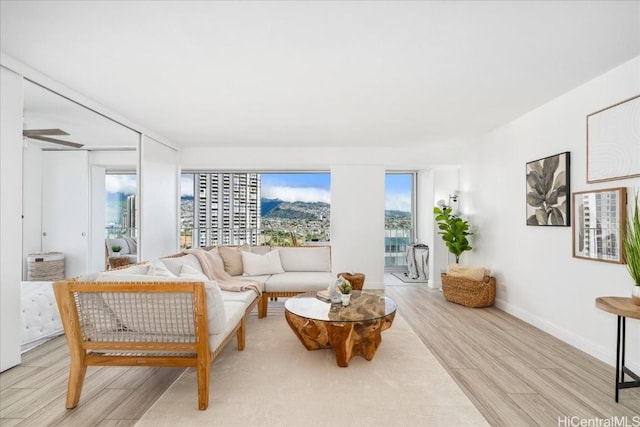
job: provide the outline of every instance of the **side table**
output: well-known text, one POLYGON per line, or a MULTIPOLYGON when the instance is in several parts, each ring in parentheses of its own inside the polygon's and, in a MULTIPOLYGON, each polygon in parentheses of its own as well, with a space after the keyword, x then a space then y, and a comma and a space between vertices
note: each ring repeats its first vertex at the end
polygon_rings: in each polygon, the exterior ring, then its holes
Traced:
POLYGON ((632 298, 608 296, 606 297, 600 297, 596 298, 596 307, 604 311, 617 315, 617 339, 616 362, 616 377, 615 400, 617 403, 619 399, 619 390, 627 388, 640 387, 640 377, 625 366, 625 336, 626 318, 640 319, 640 306, 633 303, 632 298), (634 381, 624 381, 625 374, 632 378, 634 381))
POLYGON ((342 273, 338 273, 337 276, 338 277, 342 276, 345 279, 350 282, 353 290, 357 290, 361 291, 363 289, 365 278, 365 273, 354 273, 344 272, 342 273))
POLYGON ((108 258, 111 269, 114 269, 125 266, 129 264, 129 261, 127 256, 111 256, 108 258))

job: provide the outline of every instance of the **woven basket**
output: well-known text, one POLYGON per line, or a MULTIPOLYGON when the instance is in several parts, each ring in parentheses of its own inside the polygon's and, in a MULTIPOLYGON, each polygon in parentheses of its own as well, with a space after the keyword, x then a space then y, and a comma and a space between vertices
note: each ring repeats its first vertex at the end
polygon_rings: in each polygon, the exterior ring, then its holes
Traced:
POLYGON ((445 273, 441 274, 443 296, 448 301, 466 306, 475 308, 492 306, 494 302, 496 293, 496 282, 495 277, 491 277, 485 278, 485 281, 476 281, 460 277, 450 276, 445 273))
POLYGON ((64 275, 65 263, 64 254, 60 252, 50 252, 46 253, 27 254, 27 281, 54 281, 64 279, 64 275))

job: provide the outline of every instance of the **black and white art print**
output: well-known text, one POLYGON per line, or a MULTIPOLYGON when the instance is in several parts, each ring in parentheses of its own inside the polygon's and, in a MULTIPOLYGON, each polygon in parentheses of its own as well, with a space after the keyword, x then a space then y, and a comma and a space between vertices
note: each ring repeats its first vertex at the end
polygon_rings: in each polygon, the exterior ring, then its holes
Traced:
POLYGON ((570 152, 565 152, 530 162, 526 164, 526 211, 527 225, 536 226, 570 226, 570 188, 569 183, 570 179, 570 152))

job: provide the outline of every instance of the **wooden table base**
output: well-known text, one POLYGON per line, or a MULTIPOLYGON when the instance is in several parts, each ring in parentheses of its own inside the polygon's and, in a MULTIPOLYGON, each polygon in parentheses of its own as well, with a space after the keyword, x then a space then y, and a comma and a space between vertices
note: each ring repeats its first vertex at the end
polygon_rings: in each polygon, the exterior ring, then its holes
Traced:
POLYGON ((358 355, 368 360, 372 360, 381 341, 381 332, 391 327, 395 315, 395 311, 389 315, 375 320, 359 322, 337 322, 313 320, 298 316, 285 310, 285 316, 288 323, 307 350, 314 350, 332 348, 335 354, 337 365, 341 367, 347 367, 352 357, 358 355))

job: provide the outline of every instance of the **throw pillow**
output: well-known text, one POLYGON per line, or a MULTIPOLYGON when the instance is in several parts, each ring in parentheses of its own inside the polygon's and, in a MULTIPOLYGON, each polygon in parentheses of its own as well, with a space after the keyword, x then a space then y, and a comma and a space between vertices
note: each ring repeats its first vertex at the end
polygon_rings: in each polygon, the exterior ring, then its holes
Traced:
POLYGON ((285 271, 282 267, 278 250, 273 250, 263 255, 246 252, 241 252, 244 271, 244 275, 253 276, 271 274, 282 273, 285 271))
POLYGON ((177 276, 170 271, 169 271, 166 265, 160 260, 156 259, 148 264, 148 270, 147 275, 152 276, 167 277, 174 278, 177 276))
POLYGON ((167 268, 171 273, 177 276, 180 274, 183 265, 188 265, 197 270, 201 270, 200 264, 197 258, 192 254, 188 254, 179 257, 165 258, 160 259, 167 268))
POLYGON ((200 271, 189 265, 185 264, 186 265, 182 265, 179 275, 180 278, 187 279, 200 280, 204 282, 210 281, 208 277, 200 271))
POLYGON ((250 250, 249 245, 244 245, 238 248, 234 247, 219 246, 218 251, 222 259, 224 264, 224 268, 227 273, 233 276, 243 275, 243 271, 242 256, 240 252, 250 250))
POLYGON ((180 279, 188 281, 196 280, 204 282, 205 288, 205 296, 207 309, 208 331, 209 334, 220 334, 226 329, 226 314, 223 297, 217 284, 215 281, 210 281, 207 276, 193 267, 186 264, 182 266, 179 276, 180 279))
MULTIPOLYGON (((198 273, 193 267, 187 266, 185 274, 181 274, 180 279, 173 276, 153 276, 137 274, 125 274, 117 275, 106 273, 99 273, 96 282, 123 282, 156 283, 181 281, 186 282, 204 282, 205 292, 205 303, 207 307, 207 322, 209 334, 220 334, 226 329, 226 314, 223 297, 216 281, 210 281, 202 273, 198 273)), ((141 307, 141 310, 148 310, 149 313, 139 317, 131 317, 126 305, 121 307, 117 300, 105 299, 105 307, 109 316, 113 315, 114 321, 133 330, 155 332, 153 328, 155 324, 148 325, 139 319, 153 318, 152 314, 157 308, 153 306, 147 307, 141 307)), ((170 304, 173 299, 172 295, 160 295, 158 299, 158 305, 170 304)), ((185 333, 181 330, 177 330, 173 333, 185 333)), ((180 328, 177 324, 171 327, 180 328)))

